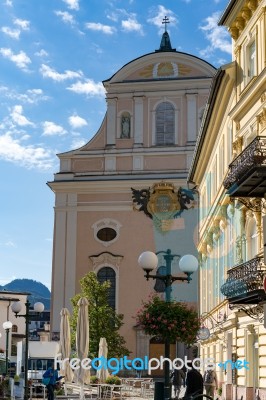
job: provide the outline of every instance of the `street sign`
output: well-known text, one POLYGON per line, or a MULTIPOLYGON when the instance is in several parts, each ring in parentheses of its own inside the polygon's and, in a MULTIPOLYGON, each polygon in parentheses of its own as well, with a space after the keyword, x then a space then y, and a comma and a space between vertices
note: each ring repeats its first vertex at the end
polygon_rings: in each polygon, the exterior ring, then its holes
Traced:
POLYGON ((197 336, 199 339, 200 340, 207 340, 210 336, 210 330, 206 327, 201 327, 198 332, 197 336))

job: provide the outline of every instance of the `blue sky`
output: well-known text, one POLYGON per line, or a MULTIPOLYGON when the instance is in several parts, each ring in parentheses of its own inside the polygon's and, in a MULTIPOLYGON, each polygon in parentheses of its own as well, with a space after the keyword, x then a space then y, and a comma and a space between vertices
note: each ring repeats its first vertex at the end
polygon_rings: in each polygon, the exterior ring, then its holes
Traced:
POLYGON ((173 48, 202 58, 217 67, 231 61, 231 40, 225 28, 217 27, 217 21, 228 4, 228 0, 173 0, 165 1, 143 0, 0 0, 1 9, 0 24, 0 162, 2 181, 0 228, 0 286, 16 278, 30 278, 41 282, 50 288, 52 259, 53 216, 54 196, 46 184, 58 170, 58 159, 56 154, 76 148, 87 142, 98 131, 106 110, 105 96, 102 81, 108 79, 127 62, 158 49, 164 28, 162 21, 166 15, 170 21, 167 27, 173 48))

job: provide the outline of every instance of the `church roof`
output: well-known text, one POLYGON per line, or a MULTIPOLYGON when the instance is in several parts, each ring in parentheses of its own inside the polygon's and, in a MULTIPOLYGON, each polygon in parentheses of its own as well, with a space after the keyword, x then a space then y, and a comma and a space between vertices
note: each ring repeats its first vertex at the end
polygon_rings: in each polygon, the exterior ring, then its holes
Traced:
POLYGON ((157 51, 156 49, 155 52, 161 52, 176 51, 176 49, 172 49, 170 38, 166 28, 168 23, 170 22, 168 17, 165 16, 165 17, 162 22, 165 26, 165 30, 162 36, 161 43, 160 42, 160 47, 157 51))
POLYGON ((176 49, 172 49, 171 43, 169 35, 167 31, 165 31, 162 36, 161 42, 160 44, 160 48, 157 50, 154 51, 156 52, 175 51, 176 51, 176 49))

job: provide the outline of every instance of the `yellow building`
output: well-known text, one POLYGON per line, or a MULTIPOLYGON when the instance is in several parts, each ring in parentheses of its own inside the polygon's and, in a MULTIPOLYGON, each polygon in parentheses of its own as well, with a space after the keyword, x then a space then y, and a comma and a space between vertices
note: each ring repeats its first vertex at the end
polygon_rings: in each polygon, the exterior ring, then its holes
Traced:
POLYGON ((263 303, 266 298, 263 288, 263 281, 266 270, 263 254, 263 226, 262 221, 265 210, 266 170, 266 0, 231 0, 218 23, 227 27, 232 37, 232 63, 225 65, 218 70, 214 78, 189 174, 189 180, 197 183, 200 196, 200 236, 198 248, 201 262, 200 273, 200 308, 204 326, 210 330, 210 337, 200 341, 201 358, 215 358, 219 385, 222 389, 222 398, 227 400, 264 398, 266 394, 266 331, 263 325, 263 303), (224 364, 227 360, 238 361, 237 368, 225 368, 224 364))

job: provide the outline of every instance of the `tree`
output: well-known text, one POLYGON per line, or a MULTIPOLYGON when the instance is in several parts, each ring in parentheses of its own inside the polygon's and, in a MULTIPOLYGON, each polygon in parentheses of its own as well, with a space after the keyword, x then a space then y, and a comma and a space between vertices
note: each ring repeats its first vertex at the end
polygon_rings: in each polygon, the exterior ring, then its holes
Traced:
POLYGON ((117 314, 115 310, 108 304, 108 293, 110 286, 109 280, 101 284, 97 279, 95 272, 89 272, 80 280, 81 292, 73 297, 71 301, 73 305, 73 312, 71 320, 72 334, 72 343, 75 344, 75 336, 78 312, 78 300, 82 297, 86 297, 89 302, 88 310, 89 316, 89 330, 90 334, 89 353, 90 358, 98 356, 98 349, 100 338, 105 337, 108 344, 108 358, 115 357, 119 358, 129 354, 129 350, 126 348, 124 338, 119 334, 119 330, 123 324, 123 314, 117 314))
POLYGON ((190 345, 194 344, 200 327, 200 320, 196 311, 190 308, 184 303, 177 302, 175 301, 167 302, 161 299, 157 295, 153 295, 147 302, 143 302, 141 309, 136 314, 137 324, 141 326, 145 333, 155 337, 159 337, 165 340, 167 339, 173 342, 178 341, 190 345))

